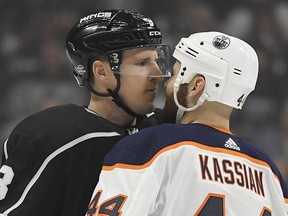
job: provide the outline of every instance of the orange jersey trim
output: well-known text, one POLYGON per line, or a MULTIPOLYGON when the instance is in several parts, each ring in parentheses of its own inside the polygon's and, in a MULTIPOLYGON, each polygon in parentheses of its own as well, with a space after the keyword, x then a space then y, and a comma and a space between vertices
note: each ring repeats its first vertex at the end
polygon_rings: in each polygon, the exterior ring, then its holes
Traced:
MULTIPOLYGON (((233 135, 233 134, 230 130, 218 127, 210 126, 211 127, 215 129, 228 134, 233 135)), ((209 126, 209 125, 208 124, 208 126, 209 126)))

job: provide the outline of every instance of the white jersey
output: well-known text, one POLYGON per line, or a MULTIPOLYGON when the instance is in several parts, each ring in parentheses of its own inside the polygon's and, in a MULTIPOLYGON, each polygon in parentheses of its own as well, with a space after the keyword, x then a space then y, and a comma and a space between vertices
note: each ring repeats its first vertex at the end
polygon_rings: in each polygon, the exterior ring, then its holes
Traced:
POLYGON ((253 147, 244 140, 225 131, 198 124, 186 125, 178 125, 166 124, 146 129, 137 134, 123 139, 106 157, 98 185, 95 190, 86 215, 91 216, 101 215, 126 216, 229 216, 288 216, 288 194, 287 187, 274 163, 263 153, 253 147))

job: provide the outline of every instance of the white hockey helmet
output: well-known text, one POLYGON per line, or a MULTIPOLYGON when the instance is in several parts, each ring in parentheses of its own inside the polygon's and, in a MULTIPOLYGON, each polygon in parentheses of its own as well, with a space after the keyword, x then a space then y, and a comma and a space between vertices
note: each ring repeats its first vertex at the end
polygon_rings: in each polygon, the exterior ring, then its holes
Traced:
POLYGON ((237 109, 241 109, 246 98, 254 89, 256 84, 258 73, 258 58, 256 53, 250 45, 240 39, 218 32, 203 32, 190 35, 188 38, 182 38, 175 48, 173 55, 181 64, 181 67, 174 84, 174 99, 179 109, 183 112, 188 111, 192 111, 198 108, 205 100, 210 101, 216 101, 237 109), (179 104, 177 97, 177 93, 180 85, 185 83, 189 83, 197 73, 205 77, 206 84, 202 95, 195 106, 190 108, 186 108, 179 104))

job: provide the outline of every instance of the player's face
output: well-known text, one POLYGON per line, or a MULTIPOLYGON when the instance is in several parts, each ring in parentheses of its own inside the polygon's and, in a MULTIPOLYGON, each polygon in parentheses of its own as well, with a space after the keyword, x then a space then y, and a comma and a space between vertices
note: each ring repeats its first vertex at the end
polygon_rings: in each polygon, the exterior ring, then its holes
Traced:
MULTIPOLYGON (((175 117, 177 112, 178 108, 174 101, 173 92, 174 92, 173 87, 176 77, 177 79, 177 74, 179 73, 181 65, 179 61, 176 61, 173 67, 173 75, 170 79, 166 81, 165 85, 166 89, 166 98, 165 105, 163 111, 166 117, 167 116, 171 116, 175 117)), ((177 94, 178 100, 180 104, 184 105, 186 104, 186 100, 187 86, 186 84, 182 85, 181 85, 177 94)))
POLYGON ((131 109, 135 112, 139 114, 145 114, 153 111, 155 108, 154 104, 158 88, 158 84, 163 78, 162 72, 160 70, 157 64, 158 55, 154 48, 138 48, 136 49, 127 50, 123 52, 122 63, 120 67, 120 76, 121 86, 119 92, 119 94, 125 104, 131 109))

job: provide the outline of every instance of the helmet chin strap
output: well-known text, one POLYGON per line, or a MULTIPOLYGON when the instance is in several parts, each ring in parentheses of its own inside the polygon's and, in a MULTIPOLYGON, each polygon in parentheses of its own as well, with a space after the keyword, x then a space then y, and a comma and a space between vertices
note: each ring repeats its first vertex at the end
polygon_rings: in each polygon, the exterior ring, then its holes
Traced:
POLYGON ((114 73, 117 81, 117 85, 115 89, 116 90, 108 89, 107 88, 108 93, 102 93, 95 91, 93 87, 88 83, 87 82, 87 87, 89 91, 98 96, 105 97, 113 97, 113 102, 114 102, 120 107, 127 113, 131 116, 140 119, 138 118, 143 118, 143 116, 138 114, 133 111, 128 107, 126 106, 121 98, 118 93, 118 92, 120 88, 120 74, 116 74, 114 73))
POLYGON ((207 93, 203 92, 203 93, 198 99, 196 104, 192 107, 185 107, 180 104, 178 100, 177 95, 180 85, 183 84, 183 79, 178 77, 175 81, 174 84, 174 89, 173 93, 174 101, 178 108, 176 118, 176 124, 179 124, 185 112, 190 112, 195 110, 204 103, 204 102, 209 96, 207 93))
POLYGON ((118 93, 118 92, 110 90, 112 89, 107 89, 108 93, 109 91, 110 96, 114 97, 113 98, 113 102, 114 102, 120 107, 127 113, 131 116, 133 117, 140 118, 144 117, 136 113, 126 106, 123 101, 120 97, 118 93))
POLYGON ((113 102, 114 102, 120 107, 127 113, 131 116, 137 118, 143 118, 143 116, 138 114, 133 111, 127 106, 126 106, 121 98, 118 93, 118 92, 120 88, 120 74, 118 74, 114 73, 115 76, 117 81, 117 87, 113 92, 111 89, 107 89, 107 90, 109 93, 109 95, 113 97, 113 102))
POLYGON ((195 110, 204 103, 204 102, 209 96, 205 93, 203 93, 199 98, 197 101, 197 102, 194 106, 189 108, 185 107, 184 107, 181 105, 179 103, 177 99, 177 95, 176 94, 176 98, 175 100, 175 95, 174 93, 174 98, 175 102, 178 107, 176 118, 176 123, 178 124, 180 123, 183 116, 185 112, 190 112, 195 110))

